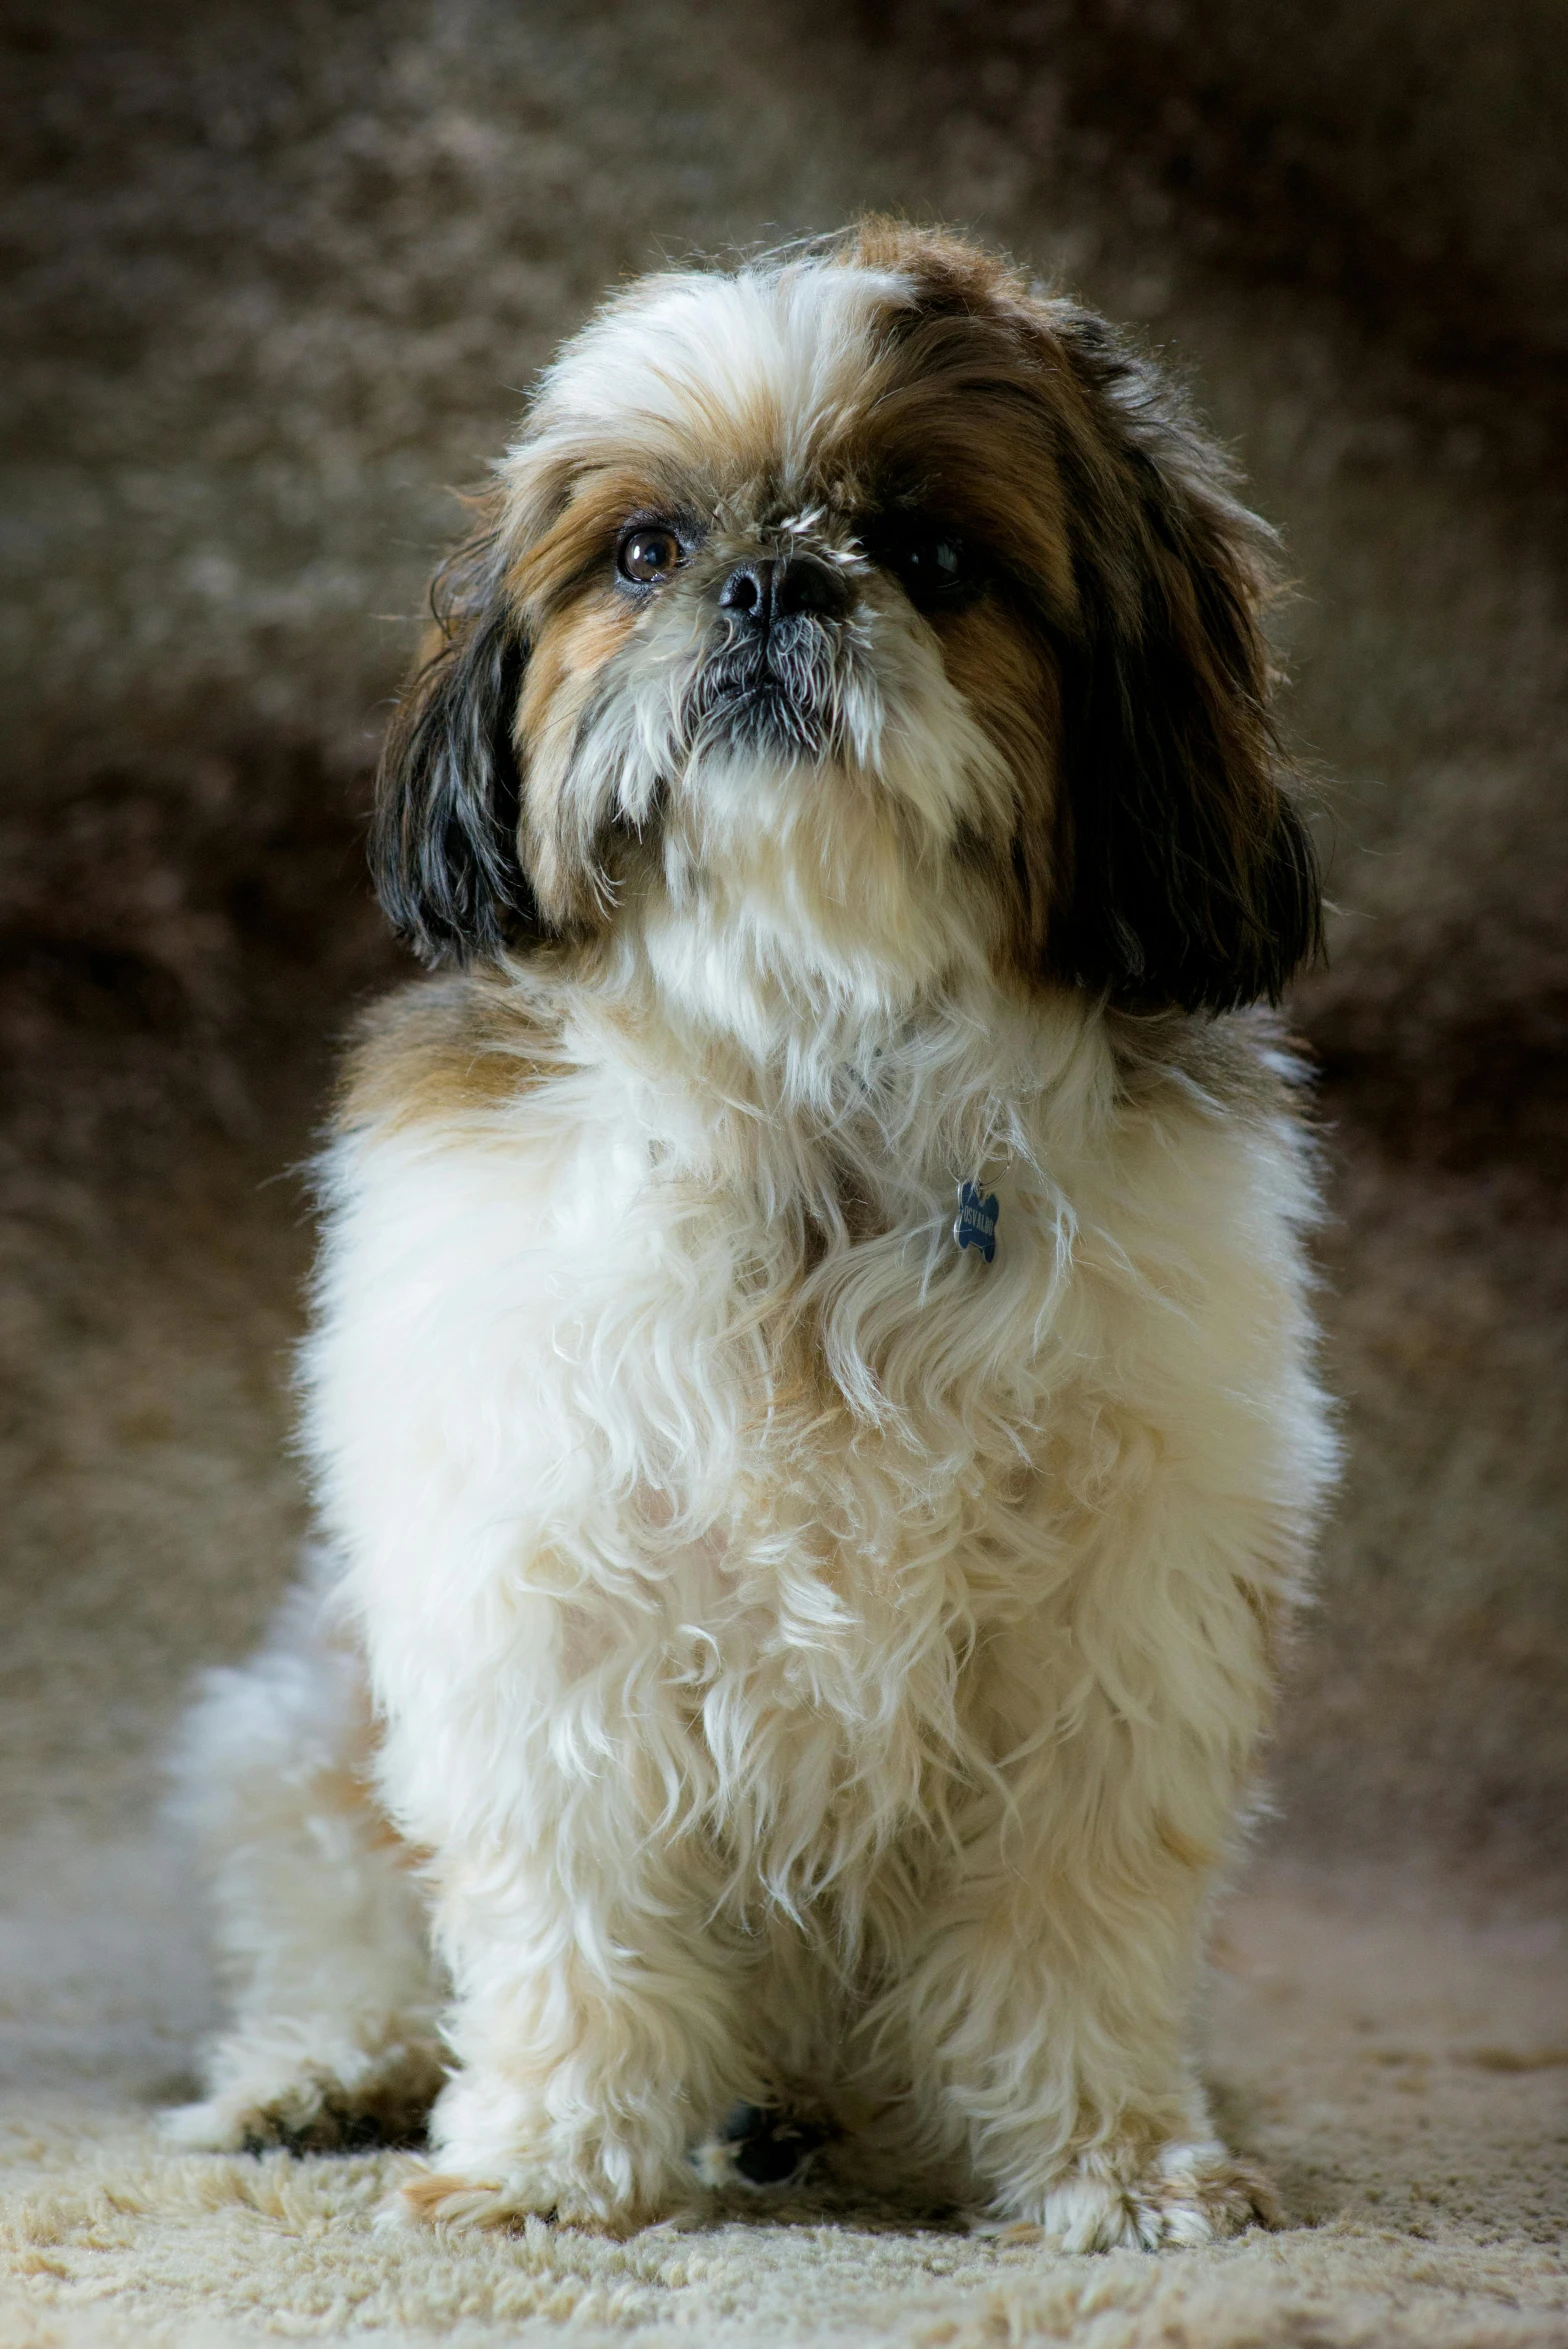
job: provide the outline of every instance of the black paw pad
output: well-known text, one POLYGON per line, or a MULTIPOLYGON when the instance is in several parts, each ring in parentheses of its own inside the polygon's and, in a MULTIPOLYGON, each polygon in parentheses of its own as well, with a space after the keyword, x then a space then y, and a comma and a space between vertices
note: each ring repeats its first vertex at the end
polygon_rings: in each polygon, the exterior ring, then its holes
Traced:
POLYGON ((825 2141, 828 2132, 820 2125, 777 2111, 743 2103, 732 2110, 721 2133, 721 2141, 732 2148, 735 2173, 753 2186, 774 2186, 784 2184, 804 2171, 811 2157, 825 2141))

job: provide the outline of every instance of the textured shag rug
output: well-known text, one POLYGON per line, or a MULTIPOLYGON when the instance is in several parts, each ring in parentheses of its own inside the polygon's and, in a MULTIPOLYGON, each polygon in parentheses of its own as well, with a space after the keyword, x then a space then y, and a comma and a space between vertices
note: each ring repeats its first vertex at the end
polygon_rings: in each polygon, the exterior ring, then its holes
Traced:
POLYGON ((907 2343, 923 2349, 990 2349, 1062 2341, 1095 2349, 1556 2349, 1568 2339, 1568 2026, 1562 1925, 1521 1911, 1470 1910, 1462 1890, 1385 1869, 1359 1874, 1265 1863, 1231 1903, 1217 1947, 1208 2036, 1218 2105, 1230 2134, 1274 2173, 1287 2225, 1207 2253, 1051 2255, 1021 2231, 999 2240, 900 2222, 895 2214, 756 2197, 698 2226, 659 2226, 619 2243, 534 2222, 511 2237, 442 2237, 378 2229, 373 2213, 400 2156, 195 2158, 161 2149, 153 2109, 180 2089, 210 1998, 179 1853, 155 1836, 106 1844, 54 1837, 12 1850, 4 1879, 0 2132, 0 2343, 11 2349, 182 2349, 266 2341, 442 2343, 453 2349, 562 2337, 572 2343, 907 2343))

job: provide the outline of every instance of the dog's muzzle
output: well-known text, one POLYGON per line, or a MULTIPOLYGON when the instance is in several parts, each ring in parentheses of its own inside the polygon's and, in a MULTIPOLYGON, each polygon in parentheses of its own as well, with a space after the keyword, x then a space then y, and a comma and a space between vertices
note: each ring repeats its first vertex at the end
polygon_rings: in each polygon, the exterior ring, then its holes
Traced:
POLYGON ((837 624, 848 613, 852 598, 848 584, 830 564, 809 554, 746 559, 731 571, 718 592, 721 637, 699 673, 688 703, 688 724, 694 745, 739 747, 820 758, 830 745, 837 624))

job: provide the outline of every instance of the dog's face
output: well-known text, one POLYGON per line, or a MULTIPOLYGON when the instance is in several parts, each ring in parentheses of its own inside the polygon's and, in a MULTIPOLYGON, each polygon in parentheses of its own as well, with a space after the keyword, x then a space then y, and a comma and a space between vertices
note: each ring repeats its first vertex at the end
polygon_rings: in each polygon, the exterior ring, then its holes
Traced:
POLYGON ((1258 528, 1227 495, 1223 466, 1154 375, 1081 310, 1036 296, 999 261, 951 241, 874 223, 831 247, 737 271, 651 278, 609 303, 550 370, 474 538, 437 581, 441 641, 398 712, 384 764, 374 855, 387 909, 427 955, 473 955, 637 921, 666 957, 711 958, 716 938, 783 975, 875 972, 878 984, 919 986, 968 953, 1034 984, 1081 984, 1133 1005, 1224 1006, 1275 993, 1318 936, 1312 850, 1282 783, 1267 721, 1258 528))

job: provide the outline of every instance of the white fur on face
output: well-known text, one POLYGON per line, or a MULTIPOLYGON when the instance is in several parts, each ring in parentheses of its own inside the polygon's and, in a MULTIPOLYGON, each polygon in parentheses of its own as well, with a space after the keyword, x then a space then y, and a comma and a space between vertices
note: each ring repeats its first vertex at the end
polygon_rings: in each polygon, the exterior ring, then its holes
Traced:
POLYGON ((696 444, 730 442, 739 420, 777 466, 778 493, 786 507, 804 500, 816 449, 849 415, 863 383, 878 319, 914 301, 909 281, 896 272, 830 267, 813 258, 729 274, 678 273, 646 279, 603 308, 547 372, 526 438, 513 449, 502 473, 521 491, 525 527, 537 519, 526 502, 540 465, 590 467, 617 451, 684 464, 696 444))
POLYGON ((550 809, 550 837, 534 841, 536 861, 589 863, 608 829, 658 836, 663 891, 639 911, 650 949, 687 1007, 726 1021, 755 1013, 755 992, 802 987, 815 1015, 829 999, 904 1004, 941 972, 971 962, 993 943, 993 911, 953 873, 958 835, 1006 839, 1012 782, 994 745, 946 671, 937 634, 864 550, 830 453, 863 407, 875 324, 911 296, 896 276, 802 263, 771 274, 676 278, 624 298, 589 328, 547 377, 530 432, 506 463, 511 539, 525 545, 546 485, 664 467, 701 534, 683 570, 649 596, 616 650, 539 719, 526 748, 532 798, 550 809), (789 551, 829 564, 848 592, 849 609, 781 660, 804 674, 798 739, 741 738, 703 690, 728 641, 717 590, 739 562, 789 551))

